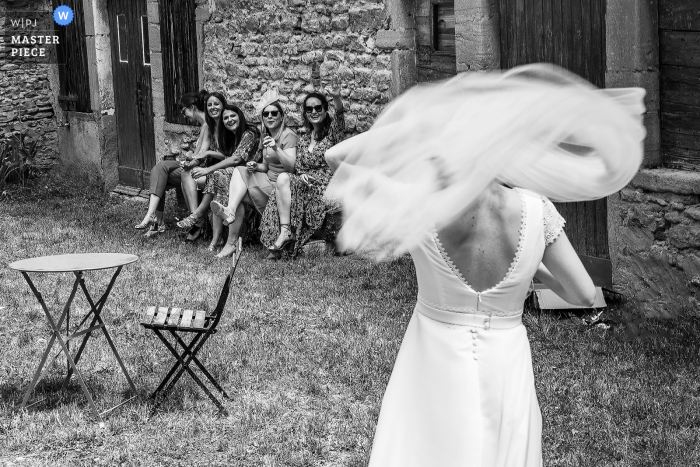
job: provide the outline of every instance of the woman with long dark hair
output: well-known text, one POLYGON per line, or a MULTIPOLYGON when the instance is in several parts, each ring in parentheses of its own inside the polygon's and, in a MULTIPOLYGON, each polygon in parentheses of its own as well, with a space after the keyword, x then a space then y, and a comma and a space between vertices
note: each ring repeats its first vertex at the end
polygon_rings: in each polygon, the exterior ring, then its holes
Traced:
MULTIPOLYGON (((245 116, 238 106, 231 104, 225 104, 221 118, 224 128, 220 135, 220 145, 224 158, 217 163, 207 167, 194 167, 191 171, 192 179, 205 178, 202 201, 197 209, 189 216, 176 225, 181 228, 188 229, 203 221, 211 201, 226 202, 231 178, 236 166, 247 162, 256 160, 259 137, 258 130, 253 126, 247 124, 245 116)), ((212 251, 218 246, 223 226, 219 218, 215 217, 212 224, 213 230, 213 238, 208 250, 212 251)), ((223 256, 230 256, 231 252, 222 249, 223 256)))
MULTIPOLYGON (((181 162, 173 159, 165 159, 151 168, 150 181, 150 194, 148 210, 142 222, 136 225, 136 229, 149 229, 146 235, 151 236, 165 231, 163 220, 163 214, 165 206, 165 194, 166 190, 180 186, 184 169, 181 162)), ((181 113, 188 119, 200 125, 200 132, 194 150, 186 154, 187 158, 198 157, 202 148, 208 129, 206 122, 205 104, 208 93, 204 89, 197 92, 186 93, 182 96, 179 103, 181 113)), ((197 195, 187 192, 186 199, 189 209, 192 213, 197 207, 197 195)))
MULTIPOLYGON (((190 160, 182 164, 184 171, 181 176, 181 183, 182 191, 188 199, 193 198, 196 202, 191 210, 192 214, 197 208, 199 201, 198 191, 203 188, 206 181, 205 177, 193 178, 191 172, 194 167, 208 167, 226 158, 222 152, 224 129, 222 118, 223 109, 226 104, 226 99, 220 92, 211 92, 205 98, 205 121, 207 130, 204 137, 200 151, 190 160)), ((204 230, 204 219, 189 228, 187 240, 193 241, 200 237, 204 230)))
POLYGON ((324 153, 343 139, 345 130, 344 111, 339 87, 334 84, 331 94, 333 99, 334 115, 330 115, 328 100, 321 94, 316 92, 308 93, 303 102, 303 117, 307 132, 298 139, 294 173, 283 172, 278 175, 276 189, 270 197, 261 222, 261 241, 270 251, 270 258, 276 258, 285 247, 295 242, 295 255, 317 229, 321 227, 327 213, 337 209, 337 205, 324 197, 324 192, 333 174, 324 157, 324 153))

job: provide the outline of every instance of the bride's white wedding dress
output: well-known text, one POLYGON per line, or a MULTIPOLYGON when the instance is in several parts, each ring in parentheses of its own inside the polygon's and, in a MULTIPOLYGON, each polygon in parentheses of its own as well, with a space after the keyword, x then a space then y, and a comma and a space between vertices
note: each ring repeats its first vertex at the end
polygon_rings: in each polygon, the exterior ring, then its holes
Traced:
POLYGON ((520 197, 522 210, 519 240, 515 256, 505 277, 491 288, 478 293, 467 284, 442 247, 436 232, 431 234, 410 251, 415 264, 418 282, 418 299, 384 396, 371 454, 370 467, 541 467, 541 442, 542 420, 535 390, 530 349, 525 328, 521 322, 522 307, 532 279, 541 261, 546 244, 553 242, 562 230, 564 221, 549 200, 527 190, 516 189, 520 197))

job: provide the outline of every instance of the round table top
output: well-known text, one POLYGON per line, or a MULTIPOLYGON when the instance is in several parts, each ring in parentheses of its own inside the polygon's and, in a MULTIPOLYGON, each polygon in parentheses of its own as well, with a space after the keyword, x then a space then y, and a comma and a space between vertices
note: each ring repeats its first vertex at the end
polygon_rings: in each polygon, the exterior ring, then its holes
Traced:
POLYGON ((69 272, 106 269, 118 267, 138 261, 139 257, 135 255, 115 253, 86 253, 84 254, 76 254, 58 255, 39 257, 17 261, 9 264, 9 268, 19 271, 26 272, 42 272, 46 273, 63 272, 69 272))

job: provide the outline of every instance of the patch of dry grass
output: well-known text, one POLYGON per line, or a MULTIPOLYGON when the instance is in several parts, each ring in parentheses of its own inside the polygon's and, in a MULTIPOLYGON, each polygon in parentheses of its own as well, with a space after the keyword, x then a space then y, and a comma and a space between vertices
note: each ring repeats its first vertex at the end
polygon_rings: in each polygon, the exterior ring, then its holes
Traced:
MULTIPOLYGON (((125 267, 105 308, 107 323, 139 392, 137 399, 110 415, 103 429, 93 420, 75 379, 67 390, 59 391, 66 360, 58 357, 36 395, 48 400, 22 413, 15 412, 50 335, 41 309, 19 274, 4 267, 0 273, 0 338, 0 463, 7 465, 126 465, 363 466, 367 463, 381 398, 415 300, 416 288, 412 263, 407 258, 377 264, 350 257, 340 258, 317 255, 289 262, 265 262, 262 249, 248 246, 240 263, 234 290, 219 330, 202 352, 205 363, 230 394, 229 417, 219 416, 212 404, 185 375, 162 409, 152 416, 148 397, 172 362, 168 352, 157 339, 138 325, 141 312, 151 304, 213 307, 227 264, 198 245, 184 244, 174 228, 159 238, 147 239, 131 228, 143 215, 144 205, 107 197, 94 188, 71 188, 51 178, 0 202, 0 249, 4 263, 32 256, 80 252, 122 252, 140 255, 140 261, 125 267)), ((700 322, 696 319, 646 322, 645 329, 668 332, 670 339, 646 337, 623 343, 614 338, 624 331, 617 326, 605 331, 584 326, 579 318, 529 314, 524 318, 531 339, 538 394, 544 420, 544 459, 547 466, 699 466, 700 390, 700 322)), ((100 406, 114 405, 129 396, 128 387, 102 337, 92 340, 80 365, 100 406)), ((38 275, 36 283, 50 305, 64 302, 71 280, 67 275, 38 275)), ((98 296, 109 280, 109 272, 86 273, 87 286, 98 296)), ((79 295, 73 308, 74 320, 89 309, 79 295)))

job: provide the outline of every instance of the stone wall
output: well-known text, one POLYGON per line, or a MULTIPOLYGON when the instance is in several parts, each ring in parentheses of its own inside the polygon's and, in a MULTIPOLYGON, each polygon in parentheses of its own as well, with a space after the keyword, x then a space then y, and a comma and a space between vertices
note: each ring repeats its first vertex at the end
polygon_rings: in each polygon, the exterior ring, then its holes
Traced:
POLYGON ((348 134, 367 130, 391 97, 392 77, 392 50, 377 47, 377 31, 389 29, 390 21, 382 1, 290 0, 217 0, 215 10, 204 26, 204 38, 205 44, 203 57, 204 85, 207 89, 221 91, 234 102, 240 104, 249 116, 254 117, 252 102, 268 88, 277 87, 286 100, 290 126, 302 125, 301 103, 305 94, 321 87, 325 89, 331 76, 338 76, 342 84, 341 94, 345 105, 348 134))
POLYGON ((619 218, 621 239, 615 257, 615 285, 638 306, 637 310, 648 316, 676 316, 689 313, 698 314, 700 308, 700 218, 700 174, 687 173, 683 176, 676 171, 665 169, 641 170, 628 188, 611 198, 619 218))
MULTIPOLYGON (((18 133, 21 129, 27 136, 27 141, 37 141, 39 161, 41 165, 50 166, 58 157, 58 143, 57 124, 52 105, 56 91, 52 89, 49 77, 55 65, 40 64, 16 60, 8 61, 4 49, 0 47, 0 138, 5 138, 18 133)), ((0 5, 0 30, 5 21, 5 7, 0 5)), ((20 2, 15 2, 18 8, 21 7, 20 2)))

